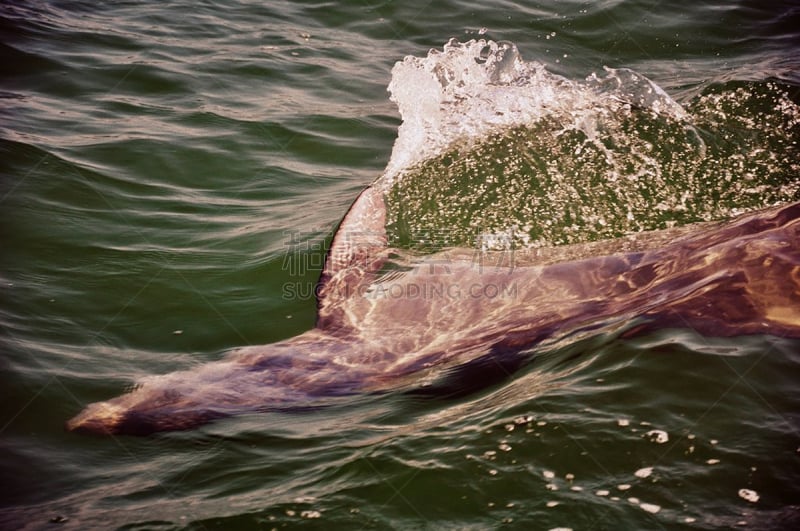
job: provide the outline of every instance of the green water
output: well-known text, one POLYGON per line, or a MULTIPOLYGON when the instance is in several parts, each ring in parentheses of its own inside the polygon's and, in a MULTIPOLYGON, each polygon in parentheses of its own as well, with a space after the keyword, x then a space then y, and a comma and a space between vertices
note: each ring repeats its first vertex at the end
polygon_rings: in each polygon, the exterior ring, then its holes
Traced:
POLYGON ((557 116, 492 134, 469 148, 459 146, 410 168, 388 194, 388 226, 390 241, 396 245, 416 247, 423 234, 434 234, 440 245, 492 247, 487 240, 500 236, 519 247, 549 247, 618 238, 626 235, 727 218, 734 214, 800 199, 800 149, 800 110, 776 84, 727 85, 718 86, 687 104, 688 113, 679 119, 658 114, 647 108, 634 109, 615 97, 610 99, 611 108, 593 107, 589 117, 557 116), (590 135, 566 121, 582 125, 591 120, 590 135))
MULTIPOLYGON (((800 22, 793 2, 636 2, 464 3, 279 2, 268 4, 230 1, 193 3, 4 2, 0 8, 0 273, 0 527, 4 529, 277 529, 285 528, 632 529, 730 528, 744 521, 750 529, 794 528, 800 507, 800 342, 766 335, 721 339, 673 329, 629 340, 607 333, 550 346, 512 378, 461 398, 433 399, 399 393, 355 397, 328 409, 245 415, 189 431, 142 438, 93 438, 64 432, 63 423, 88 403, 116 396, 148 376, 199 366, 235 346, 273 342, 309 330, 315 321, 313 289, 331 233, 360 189, 384 173, 401 120, 386 91, 393 65, 407 55, 421 56, 450 39, 487 37, 515 42, 523 56, 568 79, 581 80, 608 65, 645 74, 691 112, 715 112, 713 93, 746 87, 754 97, 734 99, 728 112, 740 135, 769 159, 732 151, 717 130, 702 129, 706 144, 717 138, 719 153, 696 158, 698 166, 718 164, 734 186, 750 175, 796 185, 797 126, 782 122, 775 101, 800 101, 800 22), (759 501, 744 500, 739 489, 756 491, 759 501)), ((714 194, 702 200, 714 212, 714 194)))

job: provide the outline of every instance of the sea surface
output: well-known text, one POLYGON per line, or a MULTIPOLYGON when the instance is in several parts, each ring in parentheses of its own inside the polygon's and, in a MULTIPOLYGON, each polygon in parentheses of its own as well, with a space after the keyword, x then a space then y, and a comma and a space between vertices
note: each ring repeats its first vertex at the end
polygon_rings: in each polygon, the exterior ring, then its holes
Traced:
POLYGON ((316 321, 315 285, 336 227, 361 189, 379 179, 386 190, 389 243, 422 255, 455 247, 500 251, 548 249, 719 221, 800 198, 800 7, 795 1, 412 2, 96 2, 19 0, 0 7, 0 529, 729 529, 796 529, 800 521, 800 340, 769 333, 720 337, 674 326, 630 337, 607 328, 531 349, 532 361, 507 378, 442 396, 413 393, 413 379, 400 391, 354 395, 329 406, 254 412, 189 430, 151 435, 95 437, 65 431, 65 422, 89 403, 118 396, 151 376, 200 367, 236 347, 277 342, 309 331, 316 321), (481 65, 499 53, 519 60, 513 78, 480 79, 481 65), (434 95, 414 72, 429 67, 454 88, 434 95), (449 108, 442 116, 430 111, 445 98, 449 108))

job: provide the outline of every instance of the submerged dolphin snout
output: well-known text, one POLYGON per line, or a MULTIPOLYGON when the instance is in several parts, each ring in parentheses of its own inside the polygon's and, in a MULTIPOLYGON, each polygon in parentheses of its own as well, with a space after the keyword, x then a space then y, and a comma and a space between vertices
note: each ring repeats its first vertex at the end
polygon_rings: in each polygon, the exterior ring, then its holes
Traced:
POLYGON ((199 403, 191 397, 172 390, 144 387, 111 400, 89 404, 77 415, 66 422, 65 429, 73 432, 98 435, 148 435, 160 431, 193 429, 200 425, 230 415, 223 406, 210 403, 199 403))
POLYGON ((118 428, 125 417, 127 409, 121 405, 108 402, 97 402, 89 405, 77 415, 66 422, 65 428, 69 431, 101 435, 107 435, 118 433, 118 428))

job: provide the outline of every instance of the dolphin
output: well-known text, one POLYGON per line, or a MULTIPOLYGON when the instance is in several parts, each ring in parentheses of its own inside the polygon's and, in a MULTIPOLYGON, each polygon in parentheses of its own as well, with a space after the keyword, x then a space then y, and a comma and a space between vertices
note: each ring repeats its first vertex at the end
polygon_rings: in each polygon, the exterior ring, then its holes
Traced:
POLYGON ((384 191, 374 184, 363 190, 342 220, 334 235, 318 285, 318 315, 315 328, 283 342, 235 349, 222 359, 188 370, 151 377, 127 394, 90 405, 66 423, 67 430, 86 433, 139 435, 194 428, 210 421, 237 414, 321 404, 336 397, 401 389, 432 371, 472 365, 497 368, 501 375, 512 372, 540 343, 618 323, 625 324, 625 337, 663 328, 689 328, 710 336, 764 334, 800 338, 800 202, 779 205, 728 220, 633 235, 615 240, 544 250, 517 251, 510 257, 504 254, 451 248, 425 256, 407 256, 387 243, 384 191))

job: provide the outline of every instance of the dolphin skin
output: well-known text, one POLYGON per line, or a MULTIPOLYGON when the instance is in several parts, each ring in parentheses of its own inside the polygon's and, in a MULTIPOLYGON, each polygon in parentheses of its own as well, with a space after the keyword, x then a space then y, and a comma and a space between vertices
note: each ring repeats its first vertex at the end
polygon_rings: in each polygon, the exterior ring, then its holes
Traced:
POLYGON ((693 225, 679 230, 644 233, 618 240, 555 250, 551 254, 519 251, 511 261, 473 251, 448 250, 404 263, 402 267, 389 267, 400 251, 387 246, 383 194, 374 186, 364 189, 345 216, 333 240, 318 287, 318 318, 315 328, 284 342, 236 349, 223 359, 192 369, 150 378, 128 394, 90 405, 65 424, 73 432, 143 435, 162 431, 191 429, 216 419, 242 413, 305 406, 338 396, 396 389, 429 368, 460 366, 478 361, 505 369, 507 362, 541 342, 611 323, 628 323, 626 337, 661 328, 689 328, 708 336, 763 334, 800 338, 800 201, 743 215, 730 221, 693 225))

